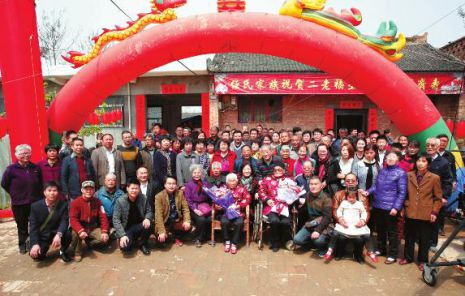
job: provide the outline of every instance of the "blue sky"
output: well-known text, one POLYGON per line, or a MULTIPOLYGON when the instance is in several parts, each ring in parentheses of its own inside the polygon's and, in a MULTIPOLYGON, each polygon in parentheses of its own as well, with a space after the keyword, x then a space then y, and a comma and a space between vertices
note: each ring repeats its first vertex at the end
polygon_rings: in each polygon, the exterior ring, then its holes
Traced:
MULTIPOLYGON (((455 8, 463 4, 465 9, 465 0, 445 0, 441 2, 430 0, 328 0, 326 7, 333 7, 338 10, 344 8, 356 7, 361 10, 363 17, 363 22, 359 27, 364 34, 374 35, 380 22, 384 20, 393 20, 397 23, 399 30, 409 36, 423 32, 422 30, 455 8)), ((63 20, 70 32, 70 36, 82 38, 104 27, 111 28, 115 25, 124 25, 128 18, 123 14, 108 0, 68 0, 64 1, 52 0, 37 0, 37 10, 39 18, 43 11, 64 10, 63 20)), ((427 30, 429 34, 428 40, 434 47, 440 47, 465 35, 465 27, 461 18, 455 12, 427 30)), ((189 0, 185 7, 178 8, 179 17, 197 14, 216 12, 216 0, 189 0)), ((137 13, 148 12, 150 9, 148 0, 113 0, 133 18, 137 18, 137 13)), ((259 11, 273 13, 277 13, 284 0, 247 0, 247 11, 259 11)))

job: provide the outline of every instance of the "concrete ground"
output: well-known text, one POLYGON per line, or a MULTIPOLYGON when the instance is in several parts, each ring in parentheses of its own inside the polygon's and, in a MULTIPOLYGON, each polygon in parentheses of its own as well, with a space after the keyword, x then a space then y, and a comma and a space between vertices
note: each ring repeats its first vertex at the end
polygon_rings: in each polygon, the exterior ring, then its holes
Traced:
MULTIPOLYGON (((465 276, 454 268, 444 268, 440 270, 438 283, 434 288, 427 286, 421 279, 421 274, 415 264, 404 266, 383 264, 384 256, 378 264, 365 263, 361 265, 349 259, 326 263, 311 252, 299 252, 293 253, 283 250, 275 254, 266 248, 262 251, 258 250, 255 244, 241 248, 237 255, 223 254, 222 245, 218 244, 214 247, 206 245, 199 249, 187 244, 181 247, 174 246, 166 249, 153 248, 151 256, 145 256, 138 250, 131 258, 124 258, 119 250, 115 250, 114 246, 104 253, 95 251, 87 252, 82 262, 65 264, 55 257, 45 262, 39 263, 34 262, 26 255, 20 255, 17 250, 15 222, 2 222, 0 226, 0 295, 7 295, 99 295, 235 295, 393 295, 465 295, 465 276)), ((449 258, 455 258, 457 253, 449 253, 449 258)), ((455 252, 464 251, 458 247, 455 252)), ((462 232, 461 241, 465 237, 462 232)), ((459 242, 453 244, 459 246, 459 242)))

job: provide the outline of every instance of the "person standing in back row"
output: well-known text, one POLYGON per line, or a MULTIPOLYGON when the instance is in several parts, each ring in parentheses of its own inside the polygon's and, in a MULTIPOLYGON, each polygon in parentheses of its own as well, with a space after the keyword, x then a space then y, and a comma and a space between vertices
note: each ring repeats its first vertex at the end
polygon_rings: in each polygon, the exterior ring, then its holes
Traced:
POLYGON ((136 179, 136 171, 142 164, 142 158, 138 147, 133 144, 133 135, 131 131, 126 130, 122 132, 122 136, 123 144, 118 146, 116 150, 120 151, 123 159, 126 176, 126 180, 132 179, 136 179))

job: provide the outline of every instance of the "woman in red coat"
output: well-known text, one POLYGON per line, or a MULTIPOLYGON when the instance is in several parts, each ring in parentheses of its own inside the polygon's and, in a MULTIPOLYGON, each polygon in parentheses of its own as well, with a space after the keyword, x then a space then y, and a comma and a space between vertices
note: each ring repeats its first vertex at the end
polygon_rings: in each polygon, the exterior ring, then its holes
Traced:
POLYGON ((233 172, 234 166, 234 162, 236 158, 236 154, 233 151, 229 150, 229 145, 227 141, 223 140, 222 139, 219 143, 219 151, 216 151, 214 155, 213 156, 211 163, 215 162, 219 162, 222 164, 221 173, 222 175, 226 175, 232 172, 233 172))

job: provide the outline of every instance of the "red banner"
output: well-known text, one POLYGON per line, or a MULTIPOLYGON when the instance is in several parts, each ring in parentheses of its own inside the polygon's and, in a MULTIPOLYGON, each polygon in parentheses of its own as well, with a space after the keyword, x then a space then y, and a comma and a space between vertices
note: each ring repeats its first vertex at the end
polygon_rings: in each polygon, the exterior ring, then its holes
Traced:
MULTIPOLYGON (((293 74, 227 74, 215 75, 215 92, 220 95, 223 94, 364 94, 350 84, 343 80, 324 73, 318 74, 293 74)), ((462 88, 462 80, 460 74, 448 73, 409 73, 410 78, 427 94, 458 94, 463 93, 462 88)))

